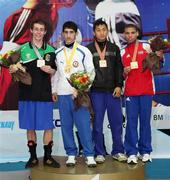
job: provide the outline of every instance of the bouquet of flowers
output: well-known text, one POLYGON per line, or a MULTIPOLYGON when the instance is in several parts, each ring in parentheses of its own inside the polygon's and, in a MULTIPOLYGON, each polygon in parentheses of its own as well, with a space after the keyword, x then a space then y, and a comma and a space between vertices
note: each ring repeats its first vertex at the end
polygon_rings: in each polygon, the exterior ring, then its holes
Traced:
POLYGON ((82 106, 84 106, 88 108, 90 113, 91 113, 92 117, 93 116, 93 112, 91 102, 89 97, 87 93, 87 92, 92 84, 93 81, 91 77, 91 74, 84 71, 80 71, 82 72, 78 72, 71 74, 70 79, 69 77, 68 81, 71 85, 73 87, 77 90, 78 93, 76 98, 74 98, 75 108, 76 110, 82 106))
POLYGON ((0 66, 7 68, 11 68, 9 67, 13 66, 14 73, 12 73, 12 77, 14 81, 20 81, 25 84, 29 85, 33 82, 32 81, 30 74, 26 72, 26 68, 19 62, 20 60, 20 56, 19 45, 18 45, 15 43, 5 41, 3 44, 3 47, 0 52, 0 66))
POLYGON ((143 61, 142 63, 143 69, 143 73, 147 68, 151 70, 154 74, 159 72, 161 67, 160 60, 162 59, 155 53, 158 51, 162 51, 166 49, 170 44, 167 40, 164 40, 162 36, 158 36, 154 37, 148 40, 149 44, 150 42, 151 51, 143 61))
POLYGON ((170 40, 166 39, 164 39, 164 43, 167 49, 170 49, 170 40))

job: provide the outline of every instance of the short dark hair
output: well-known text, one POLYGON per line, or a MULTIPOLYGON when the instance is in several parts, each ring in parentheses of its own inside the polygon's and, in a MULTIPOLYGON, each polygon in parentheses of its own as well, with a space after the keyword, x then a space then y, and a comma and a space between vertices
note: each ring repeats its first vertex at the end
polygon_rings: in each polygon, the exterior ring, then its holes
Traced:
POLYGON ((105 25, 108 30, 108 28, 107 23, 101 18, 99 19, 98 19, 94 22, 93 27, 93 31, 95 31, 96 27, 100 25, 105 25))
POLYGON ((46 31, 47 29, 47 24, 44 20, 40 19, 37 19, 33 21, 32 20, 30 28, 33 29, 35 23, 36 24, 44 25, 46 31))
POLYGON ((76 33, 78 29, 78 28, 77 24, 75 22, 71 21, 66 21, 63 25, 62 31, 63 33, 66 28, 73 29, 76 33))
POLYGON ((35 20, 31 22, 30 29, 33 29, 35 23, 36 24, 44 25, 44 26, 46 33, 44 36, 43 40, 46 44, 47 43, 52 35, 52 31, 53 33, 52 28, 52 27, 51 23, 45 20, 41 19, 35 19, 35 20))
POLYGON ((134 24, 126 24, 124 27, 124 32, 125 30, 125 29, 130 28, 134 28, 136 31, 140 32, 139 28, 134 24))

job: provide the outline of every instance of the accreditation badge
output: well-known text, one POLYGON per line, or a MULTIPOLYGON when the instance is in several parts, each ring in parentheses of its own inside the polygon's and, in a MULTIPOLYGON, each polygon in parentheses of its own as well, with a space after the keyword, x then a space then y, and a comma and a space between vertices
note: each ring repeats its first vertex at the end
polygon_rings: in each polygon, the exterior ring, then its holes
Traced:
POLYGON ((99 65, 101 68, 106 67, 107 67, 107 61, 105 60, 99 60, 99 65))
POLYGON ((66 65, 64 68, 65 73, 70 73, 71 71, 71 65, 66 65))
POLYGON ((38 59, 37 62, 37 67, 40 67, 45 66, 45 60, 41 59, 38 59))
POLYGON ((132 69, 138 69, 138 62, 136 61, 134 61, 130 63, 131 70, 132 69))

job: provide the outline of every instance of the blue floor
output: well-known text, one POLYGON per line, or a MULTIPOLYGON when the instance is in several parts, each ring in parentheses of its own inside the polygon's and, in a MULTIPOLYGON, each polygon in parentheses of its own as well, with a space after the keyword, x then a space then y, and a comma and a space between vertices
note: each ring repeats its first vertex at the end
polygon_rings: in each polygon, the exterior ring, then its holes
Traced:
POLYGON ((14 163, 0 163, 0 170, 1 172, 10 171, 20 171, 25 170, 25 162, 18 162, 14 163))
MULTIPOLYGON (((145 166, 145 177, 148 179, 170 179, 170 159, 153 159, 152 163, 147 163, 145 166)), ((24 165, 25 167, 25 162, 19 162, 15 163, 0 163, 0 170, 1 172, 8 171, 20 171, 25 170, 24 165)))
POLYGON ((152 163, 147 163, 145 166, 145 174, 147 175, 145 175, 147 179, 170 179, 170 159, 153 159, 152 163))

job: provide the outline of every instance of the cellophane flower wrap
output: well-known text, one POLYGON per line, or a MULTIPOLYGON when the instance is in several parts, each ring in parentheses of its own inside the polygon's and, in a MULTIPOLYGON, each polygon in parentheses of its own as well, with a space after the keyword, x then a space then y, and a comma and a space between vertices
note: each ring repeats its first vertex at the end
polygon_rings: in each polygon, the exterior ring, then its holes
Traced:
POLYGON ((88 73, 85 71, 82 71, 78 72, 71 74, 69 79, 68 80, 68 81, 71 85, 73 87, 77 90, 78 93, 76 98, 74 98, 75 108, 76 110, 80 108, 82 106, 87 107, 89 110, 92 116, 93 114, 93 112, 90 99, 88 95, 88 91, 91 86, 93 82, 92 76, 91 74, 93 73, 88 73))
POLYGON ((3 46, 0 52, 0 66, 4 67, 5 68, 10 68, 11 65, 13 65, 13 69, 15 69, 15 72, 11 74, 14 81, 20 81, 25 84, 29 85, 33 82, 32 81, 30 74, 26 72, 26 68, 20 63, 20 46, 18 44, 11 42, 9 42, 5 41, 4 43, 3 41, 3 46))
POLYGON ((16 64, 19 60, 20 56, 18 51, 20 47, 18 44, 12 42, 4 41, 3 44, 2 48, 0 52, 0 65, 4 67, 9 68, 10 65, 12 64, 16 64))
POLYGON ((160 72, 161 66, 162 64, 160 60, 162 59, 158 56, 157 56, 156 52, 158 51, 162 51, 162 52, 168 48, 170 48, 170 42, 167 40, 162 38, 164 37, 160 36, 155 36, 148 40, 148 41, 150 45, 151 51, 143 61, 142 63, 143 67, 143 71, 146 71, 144 70, 149 69, 155 74, 160 72))
POLYGON ((76 89, 80 91, 87 91, 90 87, 93 81, 91 80, 90 75, 89 73, 82 71, 81 72, 77 72, 72 74, 71 75, 69 79, 70 84, 76 89))

